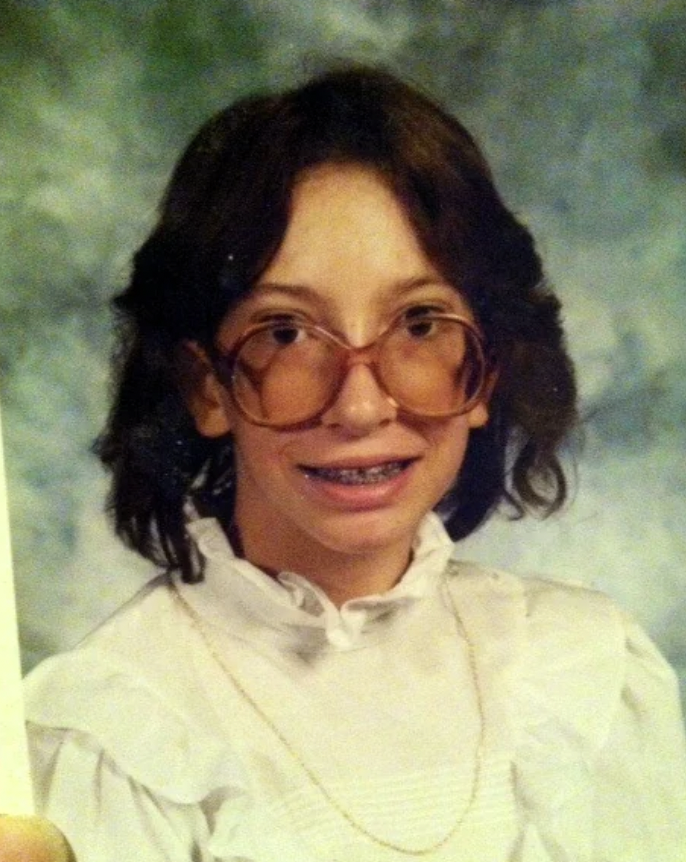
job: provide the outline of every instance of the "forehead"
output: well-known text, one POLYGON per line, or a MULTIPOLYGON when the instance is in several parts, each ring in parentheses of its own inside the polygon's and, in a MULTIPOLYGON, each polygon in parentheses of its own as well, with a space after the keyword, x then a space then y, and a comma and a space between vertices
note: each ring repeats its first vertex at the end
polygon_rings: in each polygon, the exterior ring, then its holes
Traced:
POLYGON ((287 275, 291 272, 317 278, 329 266, 349 266, 354 260, 365 272, 373 267, 384 268, 391 276, 397 268, 410 265, 430 267, 406 213, 387 184, 376 171, 362 166, 349 164, 325 164, 304 172, 297 181, 292 192, 289 221, 283 240, 261 281, 268 282, 276 275, 287 275))
POLYGON ((394 302, 402 294, 431 288, 446 293, 448 298, 461 301, 456 289, 447 283, 424 251, 407 213, 383 178, 373 169, 351 164, 326 164, 306 171, 295 184, 292 196, 289 221, 281 245, 245 302, 250 305, 267 303, 278 296, 313 304, 363 312, 394 302))

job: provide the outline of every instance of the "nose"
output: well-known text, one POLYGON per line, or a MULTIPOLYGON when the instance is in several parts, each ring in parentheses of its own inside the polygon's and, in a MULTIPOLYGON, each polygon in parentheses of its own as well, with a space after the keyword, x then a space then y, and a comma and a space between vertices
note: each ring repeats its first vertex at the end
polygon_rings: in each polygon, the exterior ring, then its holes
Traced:
POLYGON ((396 405, 380 386, 371 367, 363 362, 354 362, 349 366, 341 388, 335 400, 322 416, 321 420, 323 424, 332 427, 337 427, 355 436, 364 436, 378 427, 394 420, 398 414, 396 405))

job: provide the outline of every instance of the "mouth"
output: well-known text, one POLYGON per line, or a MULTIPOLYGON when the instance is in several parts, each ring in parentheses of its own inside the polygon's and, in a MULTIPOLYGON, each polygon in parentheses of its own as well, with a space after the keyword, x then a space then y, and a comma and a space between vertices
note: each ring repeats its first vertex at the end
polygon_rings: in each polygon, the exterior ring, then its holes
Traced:
POLYGON ((308 478, 317 481, 327 482, 350 486, 380 484, 395 478, 402 473, 413 463, 415 459, 405 459, 403 460, 394 460, 369 466, 324 467, 304 466, 300 468, 308 478))

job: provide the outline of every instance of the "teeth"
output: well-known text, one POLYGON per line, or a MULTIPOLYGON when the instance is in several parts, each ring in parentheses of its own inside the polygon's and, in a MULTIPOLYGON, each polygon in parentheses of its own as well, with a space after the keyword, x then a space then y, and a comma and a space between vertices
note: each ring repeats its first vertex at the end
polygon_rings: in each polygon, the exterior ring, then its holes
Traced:
POLYGON ((408 462, 404 461, 395 461, 367 468, 306 468, 307 474, 315 478, 347 485, 359 485, 379 483, 397 475, 404 469, 408 462))

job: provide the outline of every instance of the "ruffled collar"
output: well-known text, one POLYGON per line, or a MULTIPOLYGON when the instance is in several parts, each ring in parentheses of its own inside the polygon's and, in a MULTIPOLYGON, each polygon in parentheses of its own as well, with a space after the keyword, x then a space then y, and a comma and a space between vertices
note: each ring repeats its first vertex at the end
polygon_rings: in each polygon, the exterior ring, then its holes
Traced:
POLYGON ((386 593, 350 600, 338 609, 321 589, 297 573, 285 571, 272 578, 246 560, 238 558, 218 521, 213 518, 200 518, 189 523, 188 529, 206 562, 204 583, 192 586, 176 583, 185 600, 204 618, 235 636, 252 640, 258 631, 262 637, 266 626, 282 648, 308 652, 329 648, 340 650, 356 649, 378 641, 393 618, 435 589, 453 550, 453 545, 438 516, 430 514, 423 520, 414 543, 412 563, 398 583, 386 593))

